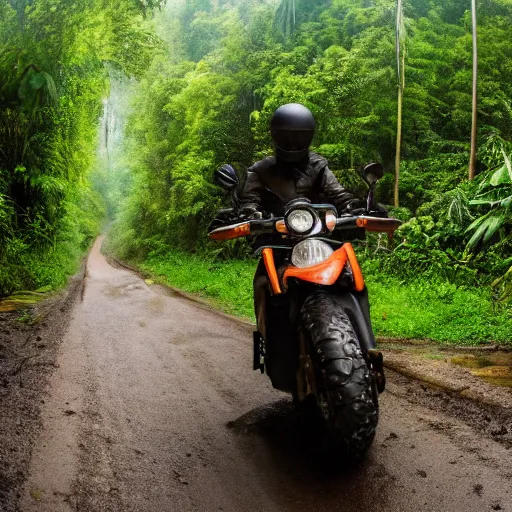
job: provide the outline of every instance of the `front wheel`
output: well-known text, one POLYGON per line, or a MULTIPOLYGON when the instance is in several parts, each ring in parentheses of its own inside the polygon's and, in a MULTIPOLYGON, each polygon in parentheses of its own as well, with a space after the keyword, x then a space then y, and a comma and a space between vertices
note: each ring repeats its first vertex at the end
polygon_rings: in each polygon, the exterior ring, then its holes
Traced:
POLYGON ((351 458, 357 460, 362 459, 373 441, 378 421, 378 398, 375 392, 372 374, 363 356, 358 340, 348 316, 337 297, 324 291, 317 291, 305 301, 302 311, 302 327, 310 341, 315 363, 318 367, 317 394, 317 403, 325 420, 329 444, 333 444, 351 458))

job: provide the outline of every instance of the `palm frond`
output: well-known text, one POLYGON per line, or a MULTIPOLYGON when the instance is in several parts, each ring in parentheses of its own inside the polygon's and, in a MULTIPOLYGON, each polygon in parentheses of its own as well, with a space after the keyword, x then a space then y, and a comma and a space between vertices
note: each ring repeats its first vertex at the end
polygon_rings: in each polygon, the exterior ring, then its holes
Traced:
POLYGON ((448 218, 453 224, 462 225, 473 217, 468 207, 468 199, 466 195, 461 191, 457 190, 449 205, 448 210, 448 218))
POLYGON ((274 23, 275 28, 287 35, 289 35, 294 31, 296 24, 296 0, 281 0, 276 12, 274 23))
POLYGON ((503 149, 502 148, 502 152, 504 159, 506 168, 507 168, 509 179, 509 180, 512 184, 512 165, 509 157, 503 149))
POLYGON ((492 287, 497 290, 498 300, 504 302, 512 299, 512 265, 504 275, 497 279, 492 283, 492 287))
MULTIPOLYGON (((510 228, 512 224, 512 169, 510 157, 502 150, 504 164, 496 170, 484 176, 476 194, 469 204, 477 207, 481 210, 486 209, 487 211, 475 219, 467 229, 465 233, 473 233, 466 245, 466 250, 475 252, 479 247, 484 247, 494 240, 494 248, 510 242, 510 228)), ((497 286, 506 281, 509 288, 507 292, 501 295, 508 297, 512 284, 508 277, 503 276, 503 280, 498 280, 494 283, 497 286)), ((508 276, 510 271, 504 275, 508 276)))

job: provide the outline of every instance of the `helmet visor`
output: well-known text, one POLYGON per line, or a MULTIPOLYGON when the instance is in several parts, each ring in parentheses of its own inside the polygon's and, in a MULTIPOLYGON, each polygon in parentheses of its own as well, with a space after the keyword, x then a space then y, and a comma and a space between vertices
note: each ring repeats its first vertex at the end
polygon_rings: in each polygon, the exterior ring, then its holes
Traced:
POLYGON ((310 130, 272 130, 272 137, 276 146, 285 151, 301 151, 309 148, 313 138, 314 132, 310 130))

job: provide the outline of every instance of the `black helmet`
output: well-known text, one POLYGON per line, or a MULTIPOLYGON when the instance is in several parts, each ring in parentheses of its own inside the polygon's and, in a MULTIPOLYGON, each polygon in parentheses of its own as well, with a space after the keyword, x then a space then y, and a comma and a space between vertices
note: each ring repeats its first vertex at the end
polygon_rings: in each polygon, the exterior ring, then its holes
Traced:
POLYGON ((315 125, 314 117, 309 109, 302 105, 297 103, 292 103, 281 106, 275 111, 270 124, 271 135, 275 145, 276 153, 277 158, 290 162, 297 162, 302 160, 308 156, 309 152, 309 147, 312 141, 314 133, 315 125))

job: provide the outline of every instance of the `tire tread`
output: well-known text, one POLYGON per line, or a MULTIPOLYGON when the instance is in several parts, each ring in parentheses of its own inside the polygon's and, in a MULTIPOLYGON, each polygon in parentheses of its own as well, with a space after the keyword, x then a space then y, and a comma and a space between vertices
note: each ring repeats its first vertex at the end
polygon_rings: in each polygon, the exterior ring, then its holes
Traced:
POLYGON ((305 302, 302 310, 303 328, 309 335, 319 362, 324 378, 325 389, 330 406, 330 417, 328 423, 328 431, 333 442, 339 446, 350 458, 361 459, 373 441, 378 420, 378 404, 372 389, 372 376, 364 358, 356 335, 349 318, 337 297, 323 290, 319 290, 311 295, 305 302))

